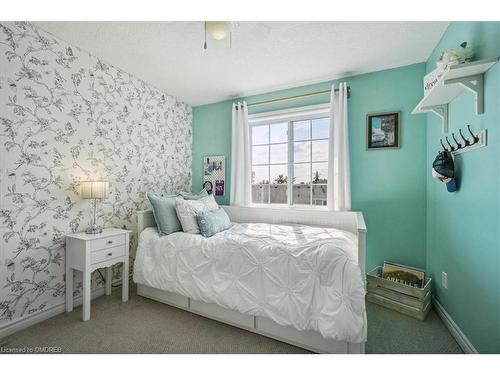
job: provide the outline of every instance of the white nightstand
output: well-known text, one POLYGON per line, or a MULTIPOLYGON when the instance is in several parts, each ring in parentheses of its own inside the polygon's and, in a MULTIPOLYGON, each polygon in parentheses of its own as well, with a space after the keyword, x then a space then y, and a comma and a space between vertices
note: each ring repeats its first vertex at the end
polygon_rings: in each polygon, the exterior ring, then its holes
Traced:
POLYGON ((91 275, 94 270, 101 268, 106 268, 106 272, 105 295, 111 295, 112 270, 111 266, 117 263, 123 263, 122 299, 124 303, 128 300, 129 264, 129 233, 132 231, 113 228, 103 229, 101 234, 95 234, 77 233, 66 235, 66 311, 69 312, 73 310, 73 270, 77 270, 83 272, 83 321, 90 320, 91 282, 91 275))

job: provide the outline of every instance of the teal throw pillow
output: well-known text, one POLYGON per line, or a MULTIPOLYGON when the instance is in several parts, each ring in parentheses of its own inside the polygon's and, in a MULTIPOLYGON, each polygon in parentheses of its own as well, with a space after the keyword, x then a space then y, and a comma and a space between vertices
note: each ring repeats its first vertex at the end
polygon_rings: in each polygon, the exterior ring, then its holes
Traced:
POLYGON ((186 200, 197 200, 201 198, 207 197, 209 195, 207 191, 204 189, 203 189, 198 193, 180 192, 179 195, 183 197, 186 200))
POLYGON ((158 196, 154 194, 150 193, 146 193, 147 198, 151 204, 153 209, 153 214, 158 228, 159 236, 167 235, 172 233, 181 231, 182 227, 180 222, 177 216, 175 207, 175 200, 178 195, 164 196, 158 196))
POLYGON ((211 211, 207 211, 199 214, 196 217, 201 234, 205 237, 210 237, 217 233, 225 230, 231 227, 232 225, 228 216, 224 209, 220 208, 221 209, 211 211))

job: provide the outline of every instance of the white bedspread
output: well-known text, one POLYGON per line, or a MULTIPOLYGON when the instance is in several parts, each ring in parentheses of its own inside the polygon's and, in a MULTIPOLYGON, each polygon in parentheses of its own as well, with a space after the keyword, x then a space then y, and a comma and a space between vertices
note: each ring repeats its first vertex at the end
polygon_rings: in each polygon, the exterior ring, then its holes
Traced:
POLYGON ((267 317, 280 324, 292 326, 300 330, 317 330, 326 338, 358 343, 366 341, 365 291, 360 269, 357 262, 357 240, 355 235, 341 230, 295 225, 235 224, 231 228, 210 238, 205 238, 200 235, 180 232, 159 238, 156 228, 147 228, 141 233, 134 268, 134 282, 146 285, 238 311, 242 313, 267 317))

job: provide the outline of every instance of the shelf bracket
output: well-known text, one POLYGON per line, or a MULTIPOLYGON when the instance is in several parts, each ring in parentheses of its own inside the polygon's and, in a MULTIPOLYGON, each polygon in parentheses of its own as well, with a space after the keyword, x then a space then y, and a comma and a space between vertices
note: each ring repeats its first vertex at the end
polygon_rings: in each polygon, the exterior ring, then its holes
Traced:
POLYGON ((449 133, 448 132, 448 104, 441 104, 443 105, 430 106, 422 107, 421 109, 425 111, 430 111, 434 113, 440 117, 441 118, 442 126, 442 130, 443 134, 449 133))
POLYGON ((445 85, 453 84, 458 83, 466 89, 473 93, 475 97, 475 107, 476 115, 483 114, 484 112, 484 74, 479 74, 477 75, 469 76, 452 79, 446 80, 444 82, 445 85))

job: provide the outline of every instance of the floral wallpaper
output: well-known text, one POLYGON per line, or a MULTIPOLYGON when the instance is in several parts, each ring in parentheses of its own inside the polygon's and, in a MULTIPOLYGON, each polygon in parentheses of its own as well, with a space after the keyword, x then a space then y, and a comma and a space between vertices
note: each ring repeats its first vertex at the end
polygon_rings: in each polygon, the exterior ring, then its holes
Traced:
MULTIPOLYGON (((136 229, 136 210, 146 208, 144 192, 168 193, 191 189, 191 174, 192 112, 189 106, 169 95, 75 47, 67 44, 29 23, 0 23, 0 314, 0 326, 65 301, 65 233, 85 230, 91 218, 90 200, 79 199, 79 181, 99 178, 110 181, 110 197, 99 203, 98 224, 136 229)), ((80 293, 82 280, 76 280, 75 296, 80 293)), ((96 272, 94 285, 103 282, 96 272)), ((135 249, 136 235, 132 235, 131 248, 135 249)), ((121 270, 119 265, 114 271, 118 278, 121 270)))

